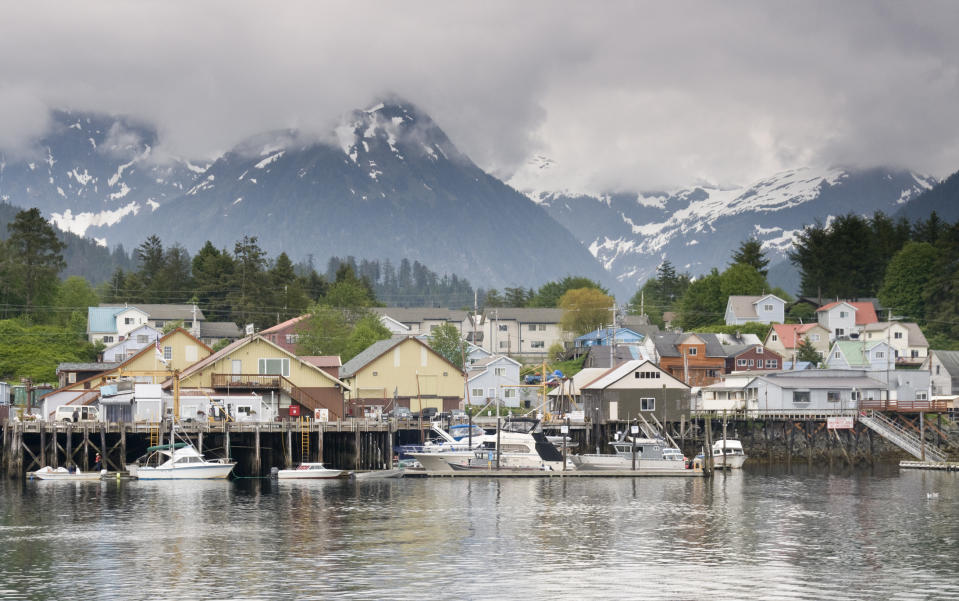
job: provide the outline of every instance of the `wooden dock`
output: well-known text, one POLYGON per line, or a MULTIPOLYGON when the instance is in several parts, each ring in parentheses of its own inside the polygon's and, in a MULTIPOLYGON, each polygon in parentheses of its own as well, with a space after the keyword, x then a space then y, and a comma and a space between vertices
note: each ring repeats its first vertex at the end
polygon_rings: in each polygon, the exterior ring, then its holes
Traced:
POLYGON ((474 470, 448 471, 425 471, 419 472, 407 470, 404 477, 455 478, 598 478, 673 477, 684 477, 701 478, 705 476, 705 471, 692 469, 680 470, 648 469, 626 470, 578 470, 556 471, 537 470, 495 469, 476 469, 474 470))

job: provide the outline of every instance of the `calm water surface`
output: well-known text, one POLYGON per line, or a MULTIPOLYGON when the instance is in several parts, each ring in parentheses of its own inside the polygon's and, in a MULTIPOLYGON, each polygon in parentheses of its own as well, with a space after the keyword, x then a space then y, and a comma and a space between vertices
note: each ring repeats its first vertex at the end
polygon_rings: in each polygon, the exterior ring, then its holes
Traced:
POLYGON ((747 466, 746 470, 706 481, 698 479, 447 480, 337 481, 303 483, 242 480, 230 482, 0 482, 0 599, 333 599, 740 599, 959 599, 959 474, 901 471, 894 467, 854 470, 747 466))

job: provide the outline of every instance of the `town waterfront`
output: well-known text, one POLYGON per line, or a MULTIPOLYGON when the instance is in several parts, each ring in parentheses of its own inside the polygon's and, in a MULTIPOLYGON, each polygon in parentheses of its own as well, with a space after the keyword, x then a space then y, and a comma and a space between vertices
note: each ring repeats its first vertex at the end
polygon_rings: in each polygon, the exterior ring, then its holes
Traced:
POLYGON ((217 482, 52 482, 4 480, 0 485, 1 599, 331 599, 583 599, 598 598, 725 599, 741 598, 794 599, 959 599, 959 578, 954 574, 959 541, 959 474, 900 470, 894 465, 849 469, 747 465, 747 469, 704 479, 677 478, 540 480, 426 479, 294 482, 247 479, 217 482))

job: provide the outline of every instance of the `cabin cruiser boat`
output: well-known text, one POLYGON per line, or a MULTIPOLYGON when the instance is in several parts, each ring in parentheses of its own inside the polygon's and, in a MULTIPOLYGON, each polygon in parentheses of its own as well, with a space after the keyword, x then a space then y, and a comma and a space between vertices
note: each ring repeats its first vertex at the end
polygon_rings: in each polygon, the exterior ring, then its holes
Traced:
POLYGON ((33 477, 42 480, 81 481, 91 481, 100 480, 102 475, 106 473, 106 470, 90 472, 82 472, 78 469, 74 471, 70 471, 63 467, 54 468, 46 466, 32 473, 33 477))
POLYGON ((497 459, 499 468, 514 469, 561 470, 563 466, 563 456, 541 431, 535 431, 541 421, 534 418, 509 418, 501 424, 499 433, 487 434, 473 438, 474 446, 470 448, 435 452, 410 452, 409 456, 418 460, 427 472, 449 472, 459 469, 489 469, 496 466, 497 459))
POLYGON ((439 422, 432 422, 431 427, 432 432, 436 434, 436 438, 427 441, 421 445, 398 445, 395 450, 401 459, 409 458, 412 453, 432 453, 454 451, 466 451, 477 448, 480 439, 486 435, 486 431, 474 424, 457 424, 450 427, 448 431, 444 429, 439 422))
POLYGON ((670 447, 663 438, 634 438, 628 436, 620 440, 615 440, 610 443, 615 452, 611 454, 593 454, 573 455, 569 457, 578 469, 591 470, 628 470, 634 467, 633 460, 635 448, 635 469, 652 469, 681 470, 686 468, 686 461, 681 451, 674 447, 670 447))
POLYGON ((712 451, 714 468, 719 469, 738 469, 742 467, 747 457, 744 452, 741 441, 732 439, 726 439, 725 441, 719 440, 713 444, 712 451))
POLYGON ((350 476, 349 470, 328 469, 321 463, 301 463, 296 469, 286 469, 278 470, 277 475, 277 479, 326 479, 345 478, 350 476))
POLYGON ((217 479, 224 479, 228 477, 236 463, 225 459, 208 460, 190 443, 181 442, 173 444, 156 445, 147 449, 147 454, 128 466, 129 475, 142 480, 217 479))

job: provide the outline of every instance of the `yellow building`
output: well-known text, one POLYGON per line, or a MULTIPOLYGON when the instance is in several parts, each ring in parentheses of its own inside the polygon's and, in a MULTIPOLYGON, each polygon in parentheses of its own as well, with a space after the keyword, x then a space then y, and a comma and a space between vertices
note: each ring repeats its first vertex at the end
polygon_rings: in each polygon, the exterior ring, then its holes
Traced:
POLYGON ((439 412, 459 408, 462 401, 465 384, 465 376, 459 368, 434 351, 424 342, 412 336, 399 336, 376 342, 341 367, 339 376, 351 389, 347 399, 352 415, 361 415, 361 407, 378 406, 390 411, 394 404, 407 407, 416 413, 426 408, 436 408, 439 412))
POLYGON ((344 403, 343 391, 347 388, 342 381, 264 338, 258 335, 242 338, 189 367, 180 374, 181 395, 188 389, 228 393, 252 392, 263 396, 280 417, 301 415, 320 416, 324 408, 329 419, 337 419, 343 415, 344 403))

